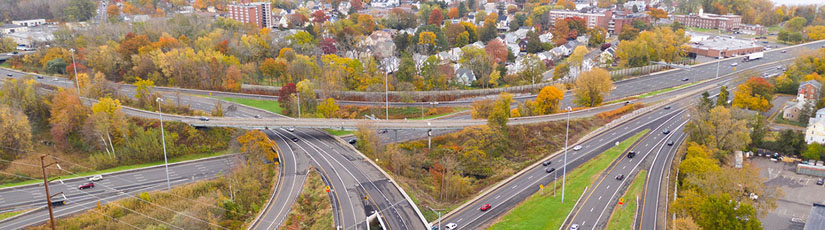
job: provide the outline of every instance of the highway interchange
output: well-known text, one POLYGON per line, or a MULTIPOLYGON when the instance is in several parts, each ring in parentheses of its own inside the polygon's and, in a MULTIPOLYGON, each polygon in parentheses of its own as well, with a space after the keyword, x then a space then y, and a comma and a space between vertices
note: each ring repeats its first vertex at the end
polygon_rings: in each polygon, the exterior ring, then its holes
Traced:
MULTIPOLYGON (((261 224, 255 228, 268 229, 279 226, 284 220, 289 208, 299 193, 311 165, 320 170, 325 180, 335 192, 332 193, 333 206, 336 210, 335 223, 345 229, 361 229, 363 219, 376 208, 381 214, 382 220, 397 229, 419 229, 424 227, 416 213, 414 206, 405 200, 403 194, 377 169, 343 143, 316 129, 299 129, 292 133, 279 128, 271 127, 266 133, 279 144, 282 154, 282 172, 275 192, 270 203, 262 213, 261 224), (281 137, 299 137, 299 142, 293 142, 281 137), (287 166, 289 160, 293 160, 292 166, 287 166)), ((495 190, 448 214, 443 222, 456 221, 461 229, 488 224, 493 219, 537 190, 537 182, 532 182, 528 172, 516 178, 528 178, 523 181, 512 180, 504 182, 505 185, 524 186, 519 190, 512 189, 507 191, 495 190), (488 198, 508 198, 493 205, 493 209, 482 214, 477 213, 477 206, 488 198), (496 197, 489 195, 498 192, 503 192, 496 197)), ((689 74, 689 83, 714 78, 716 68, 716 64, 707 64, 692 68, 688 72, 677 70, 619 82, 608 100, 613 100, 683 84, 680 79, 689 74)), ((775 69, 775 65, 765 65, 765 63, 786 64, 778 61, 792 59, 800 50, 793 47, 788 53, 772 52, 766 54, 765 59, 752 62, 743 62, 738 58, 723 61, 719 73, 723 75, 733 72, 732 62, 739 62, 738 70, 756 67, 758 73, 775 69)), ((186 95, 185 93, 172 95, 168 92, 164 93, 164 99, 168 101, 181 100, 181 104, 187 104, 198 110, 209 111, 214 108, 215 100, 207 98, 186 95)), ((586 141, 578 159, 571 160, 568 170, 610 147, 606 144, 589 146, 586 141)), ((237 111, 228 111, 226 116, 245 117, 250 121, 254 115, 260 115, 267 119, 284 119, 257 109, 239 106, 237 111)), ((663 177, 665 168, 658 170, 654 167, 661 164, 654 164, 645 188, 646 199, 655 195, 653 185, 663 177)), ((601 135, 602 138, 611 133, 612 140, 623 140, 636 132, 622 130, 620 125, 601 135)), ((43 83, 72 89, 73 85, 70 81, 46 77, 38 80, 43 83)), ((46 219, 32 214, 13 219, 29 221, 15 225, 8 225, 14 228, 34 224, 33 221, 46 219)), ((672 153, 661 146, 653 157, 658 163, 659 155, 665 161, 672 153)), ((571 116, 589 116, 603 110, 610 110, 610 105, 601 109, 595 109, 571 114, 571 116)), ((647 225, 657 221, 655 215, 651 216, 645 214, 639 222, 647 225)), ((410 140, 427 136, 421 131, 401 131, 420 134, 405 134, 410 140)), ((127 196, 122 193, 100 198, 105 201, 127 196)), ((663 99, 657 96, 638 100, 634 102, 650 102, 663 99)), ((649 114, 633 120, 658 119, 665 119, 649 114)), ((596 206, 606 206, 601 212, 607 212, 610 205, 606 203, 592 202, 596 206)), ((669 121, 667 125, 672 128, 682 119, 677 118, 669 121)), ((819 48, 821 42, 804 45, 809 49, 819 48)), ((467 115, 449 117, 450 119, 467 121, 467 115)), ((550 180, 542 170, 538 170, 542 181, 550 180)), ((568 91, 563 102, 569 104, 572 96, 568 91)), ((92 206, 82 206, 77 209, 72 208, 72 213, 92 206)), ((31 197, 29 201, 43 201, 41 193, 41 198, 31 197)), ((646 213, 657 208, 649 208, 645 203, 644 208, 646 213)), ((681 90, 676 90, 661 96, 674 95, 681 90)), ((513 119, 510 124, 520 124, 519 119, 513 119)), ((8 189, 2 189, 0 193, 0 197, 4 196, 8 189)), ((64 208, 70 207, 74 204, 79 202, 69 202, 64 208)), ((6 75, 7 70, 0 68, 0 74, 6 75)), ((4 228, 9 222, 1 222, 0 228, 4 228)), ((122 92, 129 92, 128 87, 121 87, 122 92)), ((394 135, 393 130, 383 135, 394 135)), ((616 194, 620 186, 614 186, 616 194)), ((226 107, 232 103, 222 102, 226 107)), ((649 135, 657 134, 654 129, 649 135)), ((587 227, 586 220, 581 222, 587 227)), ((651 147, 647 152, 654 152, 651 147)), ((669 111, 679 111, 675 108, 669 111)), ((518 97, 522 99, 530 97, 518 97)), ((570 222, 576 222, 575 218, 570 222)))

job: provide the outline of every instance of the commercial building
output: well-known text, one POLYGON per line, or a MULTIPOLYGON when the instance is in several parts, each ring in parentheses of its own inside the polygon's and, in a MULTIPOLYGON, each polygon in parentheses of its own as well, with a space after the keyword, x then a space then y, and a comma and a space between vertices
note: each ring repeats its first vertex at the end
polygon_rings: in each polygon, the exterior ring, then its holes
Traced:
POLYGON ((813 203, 812 207, 805 224, 804 230, 808 230, 825 229, 825 205, 816 203, 813 203))
POLYGON ((22 26, 14 24, 3 24, 5 25, 0 25, 0 33, 5 34, 10 34, 15 33, 24 32, 28 31, 28 28, 26 26, 22 26))
POLYGON ((579 17, 584 19, 588 29, 596 27, 600 27, 605 29, 612 34, 620 34, 625 25, 630 25, 635 20, 641 20, 646 22, 650 22, 650 19, 648 15, 644 13, 632 13, 620 10, 616 11, 612 10, 597 9, 589 12, 583 12, 564 10, 552 10, 548 12, 549 24, 554 25, 556 21, 568 18, 579 17))
POLYGON ((691 53, 711 57, 726 57, 739 56, 751 53, 764 51, 764 47, 748 40, 743 40, 725 36, 714 36, 707 39, 695 42, 691 44, 691 53))
POLYGON ((673 15, 673 20, 689 27, 695 27, 707 29, 721 29, 727 31, 731 31, 740 29, 741 20, 741 16, 737 15, 727 14, 729 15, 708 14, 703 12, 703 9, 700 8, 698 14, 682 15, 673 15))
POLYGON ((31 20, 13 20, 12 23, 13 24, 17 25, 31 27, 46 24, 46 20, 44 19, 33 19, 31 20))
POLYGON ((259 28, 272 28, 273 24, 271 3, 267 2, 246 2, 244 3, 234 3, 228 5, 228 18, 241 22, 255 25, 259 28))

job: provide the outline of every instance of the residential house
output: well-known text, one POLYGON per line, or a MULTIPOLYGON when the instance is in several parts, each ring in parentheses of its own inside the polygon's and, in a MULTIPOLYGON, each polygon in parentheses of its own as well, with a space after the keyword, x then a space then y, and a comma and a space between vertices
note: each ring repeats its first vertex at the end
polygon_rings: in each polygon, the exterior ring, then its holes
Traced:
POLYGON ((796 100, 787 102, 783 108, 783 119, 794 121, 799 121, 805 111, 811 111, 809 109, 815 105, 819 98, 819 94, 821 89, 821 83, 815 80, 810 80, 801 83, 798 89, 796 100))
POLYGON ((815 143, 825 144, 825 108, 816 111, 815 116, 811 118, 809 118, 809 122, 805 134, 805 140, 807 144, 815 143))
POLYGON ((465 68, 458 68, 456 71, 456 78, 455 78, 458 83, 468 86, 471 85, 472 82, 476 80, 476 76, 474 74, 472 70, 465 68))
POLYGON ((820 91, 821 87, 821 83, 815 80, 810 80, 801 83, 798 89, 797 98, 798 101, 808 100, 815 101, 819 99, 820 91))
POLYGON ((372 7, 381 8, 390 8, 394 7, 399 6, 399 0, 373 0, 369 3, 372 7))
POLYGON ((793 121, 799 121, 801 115, 806 105, 804 102, 794 101, 787 101, 783 107, 783 119, 793 121))

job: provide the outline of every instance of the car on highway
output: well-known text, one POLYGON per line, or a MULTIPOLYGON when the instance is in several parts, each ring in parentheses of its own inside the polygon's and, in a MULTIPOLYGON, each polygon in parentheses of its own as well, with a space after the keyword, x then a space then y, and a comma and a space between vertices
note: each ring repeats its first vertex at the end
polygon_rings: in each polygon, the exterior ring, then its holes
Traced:
POLYGON ((480 211, 486 211, 490 209, 491 207, 491 205, 489 204, 485 204, 480 207, 480 211))
POLYGON ((357 143, 357 139, 352 139, 348 141, 349 144, 354 145, 357 143))
POLYGON ((457 228, 457 224, 455 223, 450 223, 446 224, 446 229, 451 230, 455 229, 457 228))
POLYGON ((84 184, 83 184, 79 186, 78 187, 79 190, 87 189, 91 188, 95 188, 93 187, 95 186, 93 182, 89 182, 84 184))
POLYGON ((103 179, 102 175, 96 175, 88 179, 91 182, 95 182, 103 180, 103 179))
POLYGON ((581 145, 577 145, 572 148, 574 149, 572 150, 577 151, 582 149, 582 146, 581 145))
POLYGON ((671 140, 671 142, 670 140, 667 144, 668 146, 672 146, 676 143, 675 142, 671 140))
POLYGON ((552 162, 549 160, 542 162, 543 167, 544 166, 547 166, 551 164, 552 162))
POLYGON ((205 121, 209 121, 209 118, 204 116, 202 116, 198 118, 200 119, 198 120, 205 121))
POLYGON ((671 106, 669 105, 665 106, 664 109, 666 109, 666 110, 671 108, 671 106))
POLYGON ((255 116, 254 114, 254 118, 259 119, 261 119, 261 116, 256 114, 255 116))
POLYGON ((12 77, 14 76, 10 73, 8 73, 7 75, 8 77, 12 77))
POLYGON ((670 130, 666 129, 663 131, 663 134, 669 134, 670 132, 670 130))
POLYGON ((821 185, 825 184, 825 180, 824 180, 821 178, 820 177, 816 183, 817 185, 821 185))
POLYGON ((555 171, 557 169, 550 167, 549 167, 544 170, 548 173, 551 173, 555 171))
POLYGON ((683 78, 682 81, 689 81, 689 78, 683 78))
POLYGON ((379 133, 383 134, 388 132, 388 130, 384 129, 379 132, 379 133))
POLYGON ((616 180, 623 180, 624 179, 624 175, 622 174, 618 174, 620 175, 616 176, 616 180))
POLYGON ((298 142, 299 140, 300 139, 296 137, 292 137, 291 140, 294 142, 298 142))
POLYGON ((627 155, 628 158, 633 158, 636 154, 636 152, 634 151, 629 151, 627 155))
POLYGON ((787 50, 782 50, 781 53, 787 53, 787 50))
POLYGON ((36 78, 39 79, 44 79, 44 77, 39 75, 37 75, 36 78))
POLYGON ((569 229, 572 230, 577 230, 579 229, 579 225, 577 224, 572 224, 569 229))
POLYGON ((738 66, 738 63, 735 62, 730 65, 734 67, 738 66))
POLYGON ((286 129, 286 130, 290 132, 294 132, 295 130, 295 128, 290 127, 286 129))

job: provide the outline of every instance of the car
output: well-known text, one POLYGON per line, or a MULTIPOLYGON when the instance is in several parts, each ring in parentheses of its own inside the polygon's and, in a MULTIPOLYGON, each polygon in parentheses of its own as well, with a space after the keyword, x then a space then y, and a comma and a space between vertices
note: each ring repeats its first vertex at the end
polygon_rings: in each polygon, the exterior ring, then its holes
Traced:
POLYGON ((90 182, 83 184, 78 187, 79 190, 87 189, 91 188, 94 188, 94 183, 90 182))
POLYGON ((294 132, 295 130, 296 129, 291 127, 286 129, 286 130, 290 132, 294 132))
POLYGON ((357 143, 357 139, 352 139, 348 141, 349 144, 354 145, 357 143))
POLYGON ((668 105, 663 108, 667 110, 671 108, 671 106, 669 105, 668 105))
POLYGON ((624 179, 624 175, 622 174, 618 174, 620 175, 616 176, 616 180, 623 180, 624 179))
POLYGON ((673 146, 675 144, 674 141, 670 140, 672 141, 670 141, 666 144, 669 146, 673 146))
POLYGON ((552 161, 548 160, 543 162, 542 163, 543 166, 547 166, 551 164, 551 162, 552 161))
POLYGON ((65 200, 62 200, 58 201, 52 201, 51 204, 53 206, 60 206, 65 205, 66 201, 65 200))
POLYGON ((44 77, 39 75, 37 75, 36 78, 39 79, 44 79, 44 77))
POLYGON ((19 54, 19 52, 17 51, 13 51, 12 54, 19 54))
POLYGON ((577 151, 582 149, 582 146, 581 145, 577 145, 572 148, 574 149, 572 150, 577 151))
POLYGON ((490 209, 491 207, 491 205, 489 204, 485 204, 480 207, 480 211, 486 211, 490 209))
POLYGON ((256 115, 253 116, 257 119, 261 119, 261 116, 256 114, 256 115))
POLYGON ((670 130, 666 129, 663 131, 663 134, 669 134, 670 132, 670 130))
POLYGON ((549 167, 544 170, 548 173, 551 173, 555 171, 557 169, 550 167, 549 167))
POLYGON ((198 120, 205 121, 209 121, 209 118, 204 116, 202 116, 198 118, 200 119, 198 120))
POLYGON ((457 224, 455 223, 450 223, 446 224, 446 229, 450 230, 455 229, 457 228, 457 224))
POLYGON ((8 77, 12 77, 14 76, 10 73, 8 73, 7 75, 8 77))
POLYGON ((739 65, 738 64, 738 63, 735 62, 730 65, 734 67, 739 65))
POLYGON ((824 180, 821 178, 819 178, 817 182, 817 185, 821 185, 825 184, 825 180, 824 180))
POLYGON ((388 132, 388 130, 384 129, 379 132, 379 133, 383 134, 388 132))
POLYGON ((787 53, 787 50, 782 50, 781 53, 787 53))
POLYGON ((572 230, 577 230, 579 229, 579 225, 577 224, 572 224, 569 229, 572 230))
POLYGON ((683 79, 681 80, 683 81, 689 81, 689 78, 685 78, 683 79))
POLYGON ((629 151, 627 155, 628 158, 633 158, 636 154, 636 152, 634 151, 629 151))
POLYGON ((102 175, 96 175, 88 179, 90 182, 94 182, 103 180, 103 179, 102 175))
POLYGON ((300 140, 296 137, 294 137, 290 139, 294 142, 298 142, 300 140))

